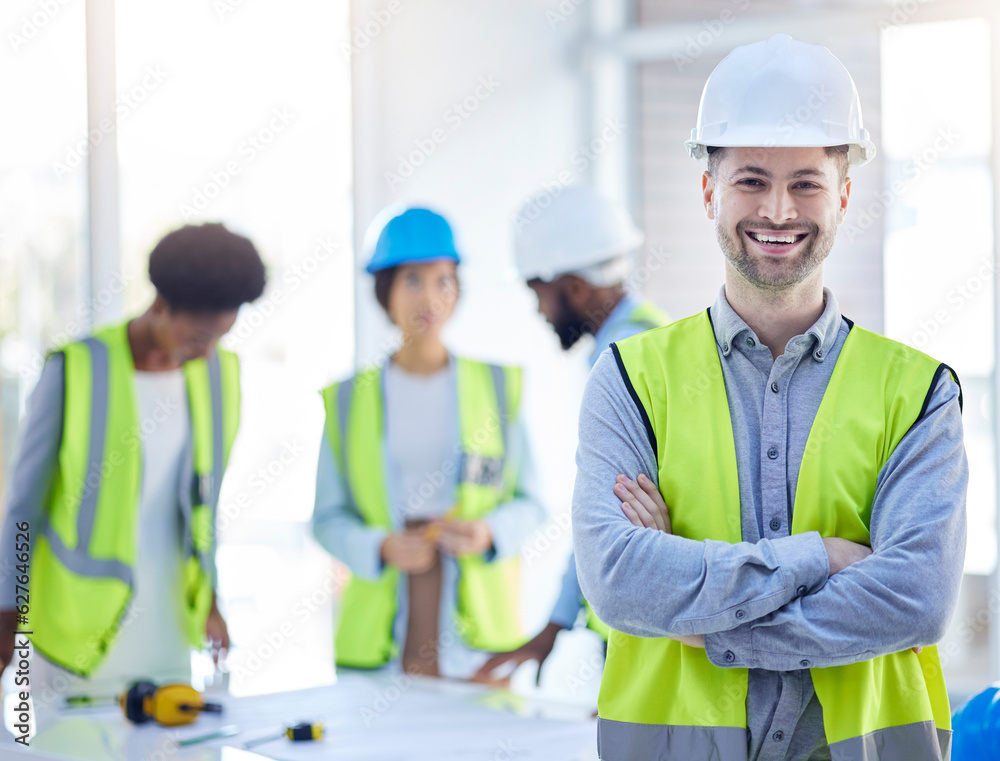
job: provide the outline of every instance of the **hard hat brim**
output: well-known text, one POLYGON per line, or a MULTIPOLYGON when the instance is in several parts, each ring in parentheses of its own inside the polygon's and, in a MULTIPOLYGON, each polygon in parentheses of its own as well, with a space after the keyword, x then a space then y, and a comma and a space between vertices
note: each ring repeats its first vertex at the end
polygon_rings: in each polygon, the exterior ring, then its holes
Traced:
POLYGON ((380 271, 409 264, 423 264, 447 260, 454 261, 457 265, 461 263, 460 257, 456 254, 450 253, 443 253, 443 254, 427 256, 428 257, 419 256, 409 259, 398 261, 385 262, 381 261, 373 261, 368 264, 365 269, 367 273, 374 274, 380 271))
POLYGON ((740 147, 753 148, 790 148, 813 147, 823 148, 844 145, 849 145, 848 158, 849 167, 860 167, 870 162, 876 156, 876 148, 873 142, 866 140, 852 142, 810 141, 793 145, 769 145, 765 143, 752 141, 728 141, 724 140, 714 141, 709 144, 694 140, 686 140, 685 146, 690 157, 702 162, 707 163, 710 148, 740 147))
POLYGON ((633 253, 641 249, 644 242, 644 234, 636 228, 621 245, 602 249, 595 249, 584 256, 580 256, 573 264, 565 263, 563 268, 556 268, 539 261, 530 261, 524 256, 520 256, 517 268, 520 276, 523 280, 528 281, 537 279, 546 282, 553 282, 564 275, 576 273, 587 268, 594 267, 633 253))

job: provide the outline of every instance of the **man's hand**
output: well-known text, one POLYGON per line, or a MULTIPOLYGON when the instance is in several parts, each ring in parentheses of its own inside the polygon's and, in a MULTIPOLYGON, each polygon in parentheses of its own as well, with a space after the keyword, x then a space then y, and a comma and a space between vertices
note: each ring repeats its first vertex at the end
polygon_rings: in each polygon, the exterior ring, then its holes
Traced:
POLYGON ((705 649, 704 635, 698 634, 694 635, 681 635, 670 637, 668 637, 691 647, 705 649))
POLYGON ((829 565, 829 576, 836 574, 853 564, 871 555, 872 551, 869 547, 838 537, 826 537, 823 541, 827 553, 829 565))
MULTIPOLYGON (((636 482, 619 473, 614 488, 614 493, 622 502, 622 510, 631 523, 638 527, 651 528, 671 533, 669 511, 658 488, 644 474, 640 474, 636 482)), ((829 562, 829 575, 831 576, 872 554, 872 550, 868 547, 842 538, 832 537, 823 539, 829 562)), ((692 647, 705 648, 704 635, 683 635, 670 638, 692 647)), ((924 649, 920 646, 913 646, 912 651, 918 654, 924 649)))
MULTIPOLYGON (((631 523, 638 527, 653 529, 671 533, 671 526, 669 511, 657 486, 642 473, 636 482, 619 473, 614 489, 615 495, 622 500, 622 510, 631 523)), ((670 638, 689 646, 701 649, 705 648, 704 635, 678 635, 670 638)))
POLYGON ((211 650, 213 660, 217 665, 221 659, 223 663, 230 647, 230 639, 227 625, 217 606, 215 595, 213 593, 212 606, 206 624, 206 634, 211 650))
POLYGON ((511 670, 522 663, 529 660, 536 660, 539 665, 538 674, 536 680, 536 686, 540 676, 541 665, 552 651, 557 634, 562 628, 559 624, 550 622, 541 632, 528 642, 513 651, 494 654, 470 680, 475 682, 492 683, 497 682, 492 676, 492 672, 501 666, 508 663, 512 664, 511 670))
POLYGON ((416 574, 424 573, 434 566, 436 558, 435 546, 426 538, 424 528, 410 528, 401 532, 390 534, 382 543, 380 553, 383 562, 397 567, 405 573, 416 574))
POLYGON ((622 474, 618 474, 614 488, 615 496, 621 500, 623 513, 633 525, 672 533, 669 511, 657 486, 643 474, 638 475, 638 481, 634 481, 622 474))
POLYGON ((432 522, 429 529, 436 538, 437 546, 445 553, 456 556, 474 554, 482 554, 491 548, 493 544, 492 534, 488 524, 484 521, 467 521, 451 519, 432 522))

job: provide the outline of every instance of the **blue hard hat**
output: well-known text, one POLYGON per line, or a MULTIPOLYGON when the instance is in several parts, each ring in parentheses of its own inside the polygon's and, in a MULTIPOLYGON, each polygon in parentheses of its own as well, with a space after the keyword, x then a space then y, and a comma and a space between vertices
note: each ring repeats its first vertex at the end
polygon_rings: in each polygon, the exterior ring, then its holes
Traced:
POLYGON ((460 259, 455 246, 451 227, 444 217, 426 208, 410 208, 388 220, 379 234, 373 255, 366 268, 367 273, 372 273, 402 264, 447 259, 459 263, 460 259))
POLYGON ((953 716, 953 742, 952 757, 953 761, 979 761, 1000 758, 1000 690, 993 685, 971 699, 953 716))

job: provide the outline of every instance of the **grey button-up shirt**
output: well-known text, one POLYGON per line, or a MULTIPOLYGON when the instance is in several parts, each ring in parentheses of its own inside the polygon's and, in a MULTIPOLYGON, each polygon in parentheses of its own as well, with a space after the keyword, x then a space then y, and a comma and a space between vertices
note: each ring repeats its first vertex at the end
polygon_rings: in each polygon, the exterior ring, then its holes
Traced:
POLYGON ((630 525, 612 491, 617 474, 657 476, 657 463, 642 420, 610 351, 604 353, 590 376, 581 411, 577 479, 573 502, 574 541, 581 587, 597 614, 613 628, 639 637, 704 634, 708 657, 719 667, 750 668, 747 704, 749 759, 829 759, 820 706, 807 669, 851 663, 939 640, 952 616, 963 568, 966 526, 965 509, 968 469, 962 437, 958 385, 946 371, 939 376, 923 417, 906 434, 879 474, 870 522, 873 555, 830 578, 825 546, 817 532, 789 535, 796 485, 807 437, 849 329, 830 290, 825 290, 825 311, 807 332, 790 340, 777 360, 729 305, 723 288, 710 311, 727 393, 735 440, 744 542, 695 541, 630 525))

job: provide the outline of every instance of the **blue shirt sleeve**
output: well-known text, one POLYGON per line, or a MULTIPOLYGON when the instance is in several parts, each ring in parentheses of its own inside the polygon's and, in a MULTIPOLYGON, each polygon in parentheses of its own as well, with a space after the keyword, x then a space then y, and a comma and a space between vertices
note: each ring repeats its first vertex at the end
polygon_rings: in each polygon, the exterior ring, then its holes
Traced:
POLYGON ((647 325, 624 319, 614 319, 613 313, 595 336, 595 346, 588 360, 589 367, 593 368, 602 353, 613 343, 624 340, 650 329, 647 325))
POLYGON ((569 559, 566 571, 563 576, 559 596, 550 616, 550 622, 558 625, 565 629, 571 629, 575 624, 580 612, 584 607, 581 601, 582 596, 577 575, 575 553, 571 553, 569 559))
POLYGON ((58 458, 62 435, 64 408, 64 357, 60 352, 49 357, 29 401, 26 415, 21 424, 17 452, 12 462, 11 477, 0 545, 4 560, 0 572, 0 609, 14 608, 16 587, 13 549, 17 522, 28 522, 33 542, 42 530, 45 506, 58 458))
POLYGON ((871 515, 870 529, 873 554, 835 575, 818 591, 798 598, 766 616, 729 632, 706 635, 706 650, 713 663, 720 666, 783 671, 848 664, 913 647, 933 644, 941 639, 955 608, 964 565, 968 471, 958 399, 959 387, 946 373, 938 382, 924 417, 903 437, 879 475, 871 515))
POLYGON ((347 490, 325 433, 322 438, 317 469, 316 494, 314 509, 311 525, 314 538, 324 549, 347 565, 353 574, 369 580, 377 580, 382 573, 381 546, 388 533, 382 529, 369 527, 348 499, 347 490))

